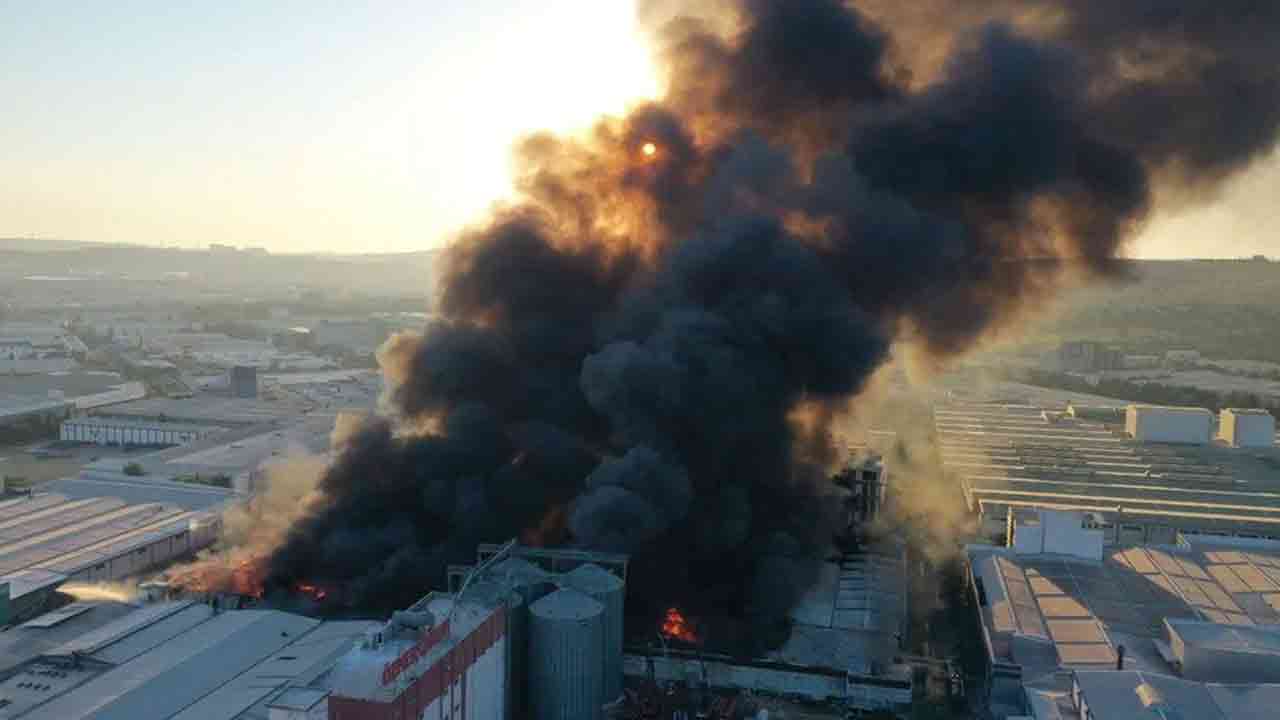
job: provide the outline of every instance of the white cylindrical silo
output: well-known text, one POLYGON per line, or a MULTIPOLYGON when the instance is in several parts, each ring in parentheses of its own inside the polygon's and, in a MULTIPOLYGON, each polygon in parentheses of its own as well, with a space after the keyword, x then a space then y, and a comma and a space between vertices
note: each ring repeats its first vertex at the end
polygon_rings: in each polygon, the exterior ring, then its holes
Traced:
POLYGON ((574 589, 564 588, 547 595, 530 606, 529 645, 529 697, 532 710, 531 717, 537 720, 600 720, 604 700, 603 654, 604 640, 604 605, 574 589))
POLYGON ((588 595, 604 606, 604 696, 607 703, 622 695, 623 684, 622 652, 624 621, 624 605, 625 585, 622 579, 597 565, 585 564, 562 576, 564 584, 588 595))

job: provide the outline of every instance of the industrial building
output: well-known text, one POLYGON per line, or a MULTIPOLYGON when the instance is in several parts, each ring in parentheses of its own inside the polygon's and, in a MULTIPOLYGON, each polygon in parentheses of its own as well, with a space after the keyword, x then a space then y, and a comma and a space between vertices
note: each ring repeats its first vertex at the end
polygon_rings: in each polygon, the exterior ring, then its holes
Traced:
POLYGON ((911 705, 914 690, 911 667, 894 663, 900 652, 898 643, 907 623, 905 548, 895 542, 867 549, 836 564, 826 564, 817 582, 791 612, 791 633, 784 645, 756 659, 725 655, 714 651, 673 648, 629 647, 623 659, 628 680, 683 684, 716 692, 751 692, 780 697, 803 698, 805 702, 860 709, 902 711, 911 705))
MULTIPOLYGON (((0 685, 13 674, 16 669, 80 636, 137 610, 139 606, 125 601, 105 600, 100 602, 63 604, 52 611, 9 623, 0 623, 0 685)), ((0 717, 9 717, 0 712, 0 717)))
POLYGON ((1062 343, 1052 355, 1050 365, 1053 369, 1064 372, 1090 372, 1121 369, 1124 364, 1124 354, 1119 350, 1095 341, 1070 341, 1062 343))
POLYGON ((232 397, 244 399, 256 399, 258 395, 258 374, 257 367, 238 365, 230 368, 228 372, 228 383, 232 397))
POLYGON ((280 423, 295 415, 296 409, 288 406, 247 399, 204 394, 189 398, 152 398, 114 405, 93 414, 97 417, 142 420, 153 422, 175 422, 223 427, 244 427, 269 423, 280 423))
POLYGON ((81 370, 72 370, 37 374, 12 375, 0 374, 0 398, 8 397, 25 398, 27 402, 56 400, 70 403, 82 411, 146 397, 143 383, 128 381, 119 374, 112 372, 81 370))
POLYGON ((91 717, 100 720, 170 719, 175 720, 271 720, 325 717, 307 713, 305 687, 315 682, 377 624, 366 621, 327 622, 279 611, 265 610, 219 611, 210 605, 187 600, 139 606, 116 602, 77 602, 0 634, 0 717, 25 720, 62 720, 91 717))
POLYGON ((107 446, 168 446, 183 445, 215 435, 223 429, 217 426, 158 421, 135 420, 127 418, 97 417, 90 416, 66 420, 60 424, 59 440, 63 442, 83 443, 107 446))
MULTIPOLYGON (((323 622, 276 610, 228 608, 216 598, 123 602, 75 602, 0 633, 0 717, 33 720, 88 716, 107 720, 144 717, 189 720, 344 720, 434 718, 601 720, 626 707, 655 709, 650 701, 721 704, 727 706, 749 689, 758 701, 769 696, 808 698, 805 687, 832 686, 844 697, 852 686, 864 695, 877 692, 910 702, 911 686, 881 675, 876 686, 829 667, 808 667, 781 659, 748 661, 711 655, 699 660, 702 681, 687 673, 689 653, 671 649, 672 656, 635 675, 628 669, 640 658, 622 647, 627 557, 607 554, 519 547, 513 543, 479 547, 476 565, 449 569, 450 591, 430 593, 386 622, 323 622), (671 693, 678 686, 696 694, 671 693)), ((833 649, 810 634, 803 641, 812 660, 833 649)), ((868 617, 866 609, 849 613, 842 623, 868 617)), ((694 714, 673 708, 660 717, 694 714)))
POLYGON ((41 432, 58 426, 60 422, 71 415, 74 405, 65 400, 0 395, 0 434, 9 433, 18 433, 41 432))
MULTIPOLYGON (((215 505, 206 510, 191 510, 170 502, 141 502, 106 495, 76 497, 61 493, 45 492, 26 495, 0 502, 0 584, 9 583, 8 623, 42 611, 50 593, 67 580, 91 582, 119 580, 189 555, 211 544, 220 530, 221 516, 215 505)), ((98 488, 99 492, 118 488, 98 488)))
MULTIPOLYGON (((984 536, 995 540, 1006 535, 1010 512, 1025 508, 1051 508, 1083 511, 1089 524, 1103 531, 1104 545, 1174 542, 1177 532, 1280 538, 1280 452, 1275 448, 1238 449, 1219 444, 1177 444, 1135 441, 1119 424, 1117 408, 1070 405, 1064 408, 1008 403, 950 401, 934 406, 936 440, 945 470, 959 482, 969 509, 979 518, 984 536)), ((1212 416, 1205 411, 1186 414, 1194 421, 1196 433, 1206 432, 1212 416)), ((1126 407, 1125 421, 1135 409, 1126 407)))
POLYGON ((1025 717, 1034 720, 1266 720, 1276 717, 1276 708, 1280 706, 1280 686, 1272 684, 1248 684, 1200 683, 1158 673, 1139 672, 1080 671, 1073 674, 1069 692, 1032 692, 1032 706, 1025 717))
POLYGON ((913 692, 910 671, 877 672, 877 661, 892 658, 905 616, 905 592, 882 580, 886 573, 901 577, 900 557, 865 554, 846 567, 835 565, 797 609, 791 639, 776 652, 761 658, 733 657, 673 643, 661 649, 623 645, 627 557, 601 553, 508 546, 481 545, 475 565, 450 568, 450 591, 429 594, 339 660, 324 687, 330 720, 360 720, 399 717, 455 717, 599 720, 632 704, 662 703, 666 718, 693 714, 719 698, 733 698, 748 690, 756 697, 801 698, 815 707, 902 709, 910 705, 913 692))
POLYGON ((1233 447, 1268 448, 1275 446, 1276 442, 1275 418, 1268 411, 1259 409, 1238 409, 1228 408, 1220 411, 1220 438, 1227 444, 1233 447))
POLYGON ((1213 419, 1212 413, 1204 408, 1172 407, 1132 404, 1127 407, 1125 429, 1129 436, 1139 442, 1196 444, 1202 445, 1210 442, 1213 419))
POLYGON ((507 609, 503 603, 456 602, 434 599, 394 616, 389 624, 366 634, 365 640, 339 659, 329 678, 327 717, 331 720, 366 720, 427 717, 460 717, 490 720, 510 717, 506 684, 509 650, 507 609))
MULTIPOLYGON (((328 450, 330 437, 335 421, 335 413, 317 413, 288 424, 264 424, 232 428, 224 431, 207 433, 188 443, 144 454, 129 455, 127 459, 119 457, 104 458, 89 464, 81 470, 80 476, 102 480, 123 481, 122 468, 128 462, 140 467, 147 478, 167 480, 185 480, 201 478, 228 477, 235 492, 250 494, 260 487, 273 466, 299 453, 322 454, 328 450)), ((207 431, 210 426, 195 426, 207 431)))
POLYGON ((603 717, 604 707, 622 697, 622 632, 626 558, 620 555, 520 548, 514 542, 503 546, 481 546, 476 565, 451 569, 451 592, 431 593, 372 633, 337 662, 324 687, 329 720, 429 717, 573 719, 594 720, 603 717))
MULTIPOLYGON (((1164 674, 1199 682, 1250 684, 1274 683, 1280 678, 1280 542, 1180 534, 1175 544, 1103 549, 1099 530, 1087 527, 1082 513, 1042 511, 1018 522, 1009 547, 969 546, 968 553, 971 585, 987 657, 987 702, 996 718, 1017 717, 1031 713, 1031 694, 1069 695, 1072 674, 1122 670, 1164 674)), ((1110 717, 1080 714, 1061 717, 1110 717)))

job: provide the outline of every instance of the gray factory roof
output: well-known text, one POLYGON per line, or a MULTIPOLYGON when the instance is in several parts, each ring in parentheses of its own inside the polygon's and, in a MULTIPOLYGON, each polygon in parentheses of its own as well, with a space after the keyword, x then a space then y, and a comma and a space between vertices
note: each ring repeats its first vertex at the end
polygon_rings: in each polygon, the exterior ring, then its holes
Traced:
POLYGON ((189 601, 176 601, 146 605, 105 625, 83 634, 61 645, 47 649, 43 654, 48 657, 70 658, 77 654, 113 665, 122 664, 170 640, 211 617, 214 612, 210 606, 189 601))
POLYGON ((229 682, 175 714, 171 720, 203 720, 211 718, 241 718, 247 720, 269 720, 269 705, 277 704, 282 695, 292 693, 295 698, 303 692, 315 702, 327 695, 327 691, 316 688, 287 686, 310 684, 329 671, 338 659, 349 651, 355 641, 378 624, 366 621, 336 621, 322 623, 313 630, 237 676, 229 682))
POLYGON ((469 592, 465 599, 458 602, 453 594, 433 592, 421 598, 410 607, 411 612, 430 612, 439 628, 448 617, 447 634, 428 648, 422 656, 394 682, 389 684, 382 682, 381 673, 386 664, 396 659, 421 639, 419 634, 408 635, 384 634, 382 642, 371 646, 359 645, 352 647, 340 657, 325 680, 335 695, 351 698, 385 702, 393 700, 415 679, 445 656, 494 613, 497 599, 472 597, 469 592))
POLYGON ((183 510, 180 506, 159 502, 134 503, 101 492, 77 498, 61 493, 42 493, 4 504, 0 524, 0 575, 26 570, 43 570, 70 575, 134 548, 190 529, 192 524, 207 519, 205 514, 183 510))
POLYGON ((59 494, 72 498, 116 497, 130 504, 152 503, 166 503, 191 511, 216 509, 237 498, 236 494, 229 489, 199 484, 177 482, 162 478, 124 476, 118 472, 128 460, 116 459, 113 466, 117 473, 108 478, 96 478, 87 474, 78 477, 55 480, 41 486, 42 491, 59 494))
POLYGON ((792 631, 786 643, 769 657, 793 664, 866 674, 871 672, 873 664, 888 661, 897 647, 895 636, 903 630, 906 586, 903 548, 895 543, 885 543, 880 547, 843 558, 840 563, 824 563, 817 581, 791 611, 792 631))
POLYGON ((171 431, 184 432, 206 433, 217 430, 217 427, 209 424, 197 424, 126 417, 96 416, 85 416, 66 420, 68 424, 86 427, 146 429, 162 429, 171 431))
POLYGON ((0 677, 7 675, 10 670, 70 641, 75 638, 127 615, 138 608, 134 605, 118 602, 101 602, 93 604, 87 611, 67 617, 61 622, 50 625, 31 625, 25 624, 0 632, 0 677))
POLYGON ((50 391, 61 392, 69 399, 79 396, 92 395, 108 391, 125 383, 126 379, 114 372, 74 370, 70 371, 29 375, 0 375, 0 396, 11 395, 48 399, 50 391))
POLYGON ((1280 705, 1280 685, 1228 685, 1197 683, 1163 674, 1134 671, 1082 671, 1075 674, 1074 680, 1090 710, 1092 720, 1266 720, 1275 717, 1276 707, 1280 705))
POLYGON ((1224 625, 1216 623, 1172 618, 1165 620, 1171 636, 1176 635, 1189 647, 1251 654, 1261 656, 1280 656, 1280 628, 1242 625, 1224 625))
POLYGON ((130 618, 121 619, 119 638, 104 643, 82 663, 82 675, 75 684, 22 717, 38 720, 91 716, 100 720, 152 717, 181 718, 267 718, 266 704, 291 685, 308 682, 323 671, 373 624, 365 622, 325 622, 278 611, 252 610, 217 613, 186 606, 134 629, 127 628, 130 618))
POLYGON ((34 592, 56 588, 67 580, 67 575, 45 569, 27 569, 0 576, 0 583, 8 583, 10 588, 9 594, 11 599, 17 599, 34 592))
POLYGON ((0 418, 9 417, 18 417, 32 414, 53 412, 66 409, 72 404, 68 401, 43 398, 26 395, 12 395, 0 393, 0 418))
POLYGON ((249 468, 275 457, 282 457, 297 453, 319 453, 328 449, 329 440, 335 421, 333 413, 307 416, 284 427, 275 424, 251 426, 143 457, 141 461, 147 466, 159 463, 232 468, 249 468))
POLYGON ((308 687, 292 687, 287 689, 270 702, 267 708, 294 711, 310 711, 326 699, 329 693, 323 689, 308 687))
POLYGON ((945 468, 959 477, 971 508, 989 505, 1069 508, 1164 521, 1174 525, 1228 530, 1245 526, 1253 533, 1280 535, 1280 449, 1235 449, 1218 445, 1184 446, 1136 443, 1105 423, 1060 415, 1058 409, 1024 405, 952 403, 935 406, 935 428, 945 468))
POLYGON ((264 464, 302 455, 323 453, 328 449, 334 418, 333 414, 311 415, 291 424, 262 424, 226 430, 183 445, 141 455, 133 454, 126 459, 117 457, 103 458, 88 465, 81 473, 82 477, 116 481, 136 480, 120 474, 125 463, 137 463, 145 470, 145 481, 167 480, 185 475, 223 473, 231 475, 254 470, 264 464))
MULTIPOLYGON (((1101 563, 1056 555, 1014 555, 1011 551, 981 546, 970 547, 970 562, 985 599, 983 621, 993 659, 1023 665, 1024 675, 1032 677, 1064 667, 1111 667, 1116 661, 1116 646, 1123 644, 1129 652, 1126 661, 1139 669, 1167 670, 1167 664, 1154 642, 1163 634, 1165 620, 1189 619, 1225 625, 1274 625, 1280 623, 1280 544, 1260 541, 1243 545, 1218 543, 1216 538, 1197 538, 1183 547, 1130 547, 1111 550, 1101 563)), ((1207 637, 1212 628, 1191 631, 1207 637)), ((1223 630, 1223 642, 1232 635, 1223 630)))
POLYGON ((279 405, 253 400, 202 394, 191 398, 151 398, 113 405, 96 413, 102 417, 158 419, 162 417, 171 421, 209 424, 250 425, 277 422, 292 415, 293 409, 279 405))

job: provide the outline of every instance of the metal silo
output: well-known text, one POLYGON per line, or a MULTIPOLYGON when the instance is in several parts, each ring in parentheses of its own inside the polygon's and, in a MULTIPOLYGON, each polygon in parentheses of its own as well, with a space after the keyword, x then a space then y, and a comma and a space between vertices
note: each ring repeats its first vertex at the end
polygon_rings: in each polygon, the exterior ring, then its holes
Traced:
POLYGON ((529 607, 536 601, 555 590, 552 578, 546 571, 522 558, 513 556, 496 563, 485 571, 483 579, 506 586, 522 600, 522 605, 512 620, 515 626, 511 628, 512 634, 508 648, 512 662, 511 706, 516 717, 528 717, 528 639, 529 607))
POLYGON ((622 658, 625 583, 622 579, 597 565, 585 564, 562 576, 563 583, 588 595, 604 606, 604 695, 606 703, 622 695, 623 683, 622 658))
POLYGON ((534 602, 555 589, 551 575, 535 565, 519 557, 509 557, 488 568, 484 574, 487 579, 500 582, 509 586, 523 597, 526 607, 534 602))
POLYGON ((466 591, 466 599, 494 607, 505 604, 506 610, 505 636, 506 640, 506 659, 505 668, 507 695, 507 718, 526 717, 525 692, 528 610, 522 595, 509 584, 501 581, 486 578, 470 584, 466 591))
POLYGON ((565 588, 544 597, 530 606, 529 647, 529 696, 533 720, 597 720, 601 717, 604 700, 603 654, 604 640, 604 605, 576 590, 565 588))

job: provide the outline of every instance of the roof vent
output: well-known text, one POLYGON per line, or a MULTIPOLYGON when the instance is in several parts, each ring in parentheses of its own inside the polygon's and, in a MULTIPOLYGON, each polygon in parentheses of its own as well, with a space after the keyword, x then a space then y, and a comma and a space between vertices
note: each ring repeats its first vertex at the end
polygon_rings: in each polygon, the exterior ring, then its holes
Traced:
POLYGON ((1135 692, 1145 708, 1155 713, 1163 720, 1183 720, 1181 714, 1167 703, 1158 689, 1144 681, 1135 688, 1135 692))

